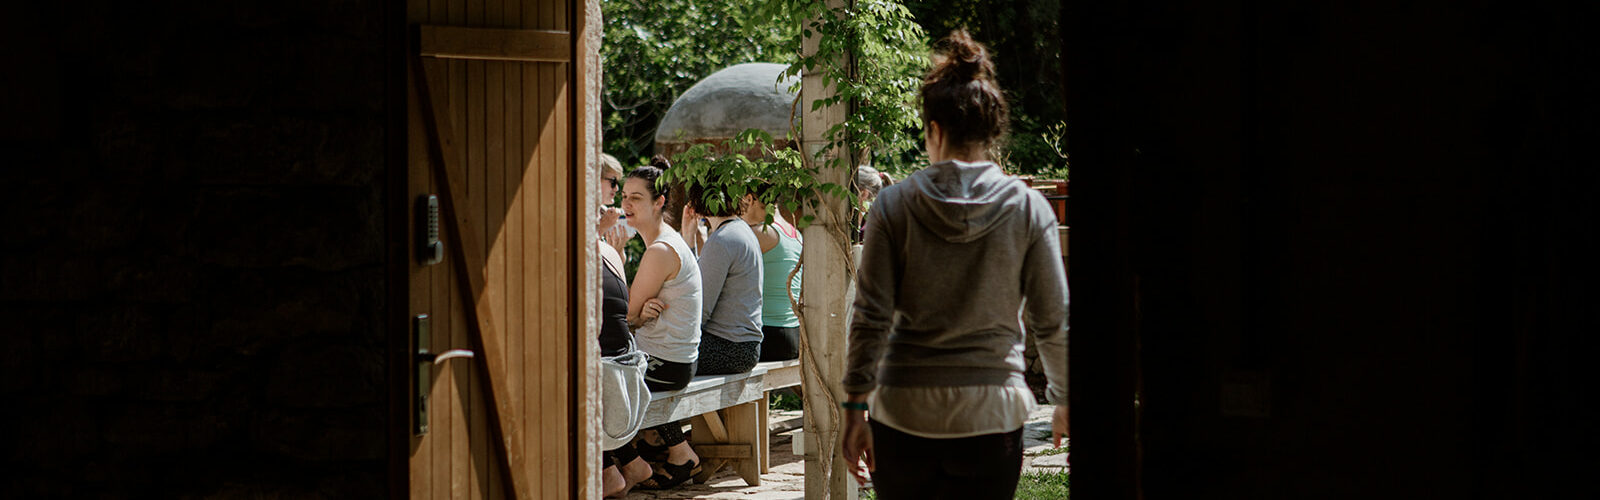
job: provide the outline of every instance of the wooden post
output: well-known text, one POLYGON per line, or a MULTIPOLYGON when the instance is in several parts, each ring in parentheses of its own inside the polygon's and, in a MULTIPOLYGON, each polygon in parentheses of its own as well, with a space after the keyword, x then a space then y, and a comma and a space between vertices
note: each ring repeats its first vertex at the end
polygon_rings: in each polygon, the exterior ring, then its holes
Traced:
POLYGON ((578 180, 574 186, 579 214, 572 233, 578 240, 575 244, 576 268, 572 273, 578 321, 571 344, 574 348, 572 366, 575 377, 574 409, 572 426, 577 432, 574 448, 574 498, 599 498, 602 492, 599 436, 601 432, 599 354, 598 344, 593 340, 597 336, 600 305, 598 235, 589 211, 598 205, 599 157, 601 143, 600 106, 601 71, 599 53, 602 30, 600 0, 579 0, 571 4, 573 43, 571 79, 580 87, 574 98, 573 169, 578 180))
MULTIPOLYGON (((840 381, 845 370, 846 314, 846 291, 849 286, 848 206, 845 201, 824 194, 822 202, 812 213, 816 219, 804 230, 801 313, 805 348, 802 353, 805 444, 805 490, 807 499, 850 499, 854 491, 854 485, 840 456, 840 409, 837 403, 845 398, 840 381)), ((845 120, 849 105, 843 103, 814 110, 811 103, 833 95, 836 90, 826 85, 822 71, 807 70, 802 76, 801 100, 802 120, 802 151, 820 166, 830 159, 848 155, 841 149, 827 150, 822 158, 817 156, 827 148, 824 132, 845 120)), ((853 168, 824 168, 819 171, 819 182, 848 186, 853 168)), ((807 56, 817 53, 819 38, 814 35, 804 40, 803 51, 807 56)), ((848 0, 826 0, 828 8, 837 10, 846 6, 848 0)))

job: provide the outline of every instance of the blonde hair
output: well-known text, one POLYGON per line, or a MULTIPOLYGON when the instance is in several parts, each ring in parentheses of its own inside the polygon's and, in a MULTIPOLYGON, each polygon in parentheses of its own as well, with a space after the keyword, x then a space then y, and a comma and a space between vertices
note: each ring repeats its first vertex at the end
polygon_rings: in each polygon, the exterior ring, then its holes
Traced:
POLYGON ((622 167, 619 161, 611 155, 605 153, 601 153, 600 158, 600 165, 603 169, 612 173, 620 180, 624 176, 622 167))

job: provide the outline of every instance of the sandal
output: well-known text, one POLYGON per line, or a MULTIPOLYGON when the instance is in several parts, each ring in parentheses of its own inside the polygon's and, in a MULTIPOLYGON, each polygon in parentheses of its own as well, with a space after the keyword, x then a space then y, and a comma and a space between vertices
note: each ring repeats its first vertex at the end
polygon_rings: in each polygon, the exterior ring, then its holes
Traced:
POLYGON ((700 464, 696 461, 692 460, 684 464, 675 464, 665 463, 660 467, 656 468, 657 471, 665 471, 668 475, 664 475, 659 472, 655 473, 652 477, 637 483, 636 487, 643 490, 656 490, 672 488, 682 484, 701 472, 700 464))

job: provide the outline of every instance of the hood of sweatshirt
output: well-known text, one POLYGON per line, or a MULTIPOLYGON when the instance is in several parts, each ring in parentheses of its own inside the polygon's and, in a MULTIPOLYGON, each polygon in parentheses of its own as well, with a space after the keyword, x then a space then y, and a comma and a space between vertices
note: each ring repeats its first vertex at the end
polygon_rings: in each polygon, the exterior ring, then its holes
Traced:
POLYGON ((1006 174, 995 164, 988 162, 969 163, 956 160, 948 160, 930 166, 908 177, 911 191, 904 193, 915 217, 921 224, 936 235, 950 242, 963 243, 979 239, 1000 225, 1012 211, 1025 211, 1026 196, 1017 196, 1017 190, 1029 189, 1025 183, 1006 174))

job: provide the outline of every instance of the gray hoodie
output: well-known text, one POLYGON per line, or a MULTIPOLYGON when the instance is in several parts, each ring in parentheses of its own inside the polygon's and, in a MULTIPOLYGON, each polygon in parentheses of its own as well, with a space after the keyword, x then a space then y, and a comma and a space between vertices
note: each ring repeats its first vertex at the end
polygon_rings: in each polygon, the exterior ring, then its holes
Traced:
POLYGON ((879 383, 898 386, 1001 385, 1023 369, 1023 333, 1034 334, 1049 384, 1046 397, 1055 404, 1066 404, 1067 304, 1068 298, 1055 215, 1042 195, 990 163, 947 161, 929 167, 882 191, 868 214, 848 346, 848 369, 842 385, 851 394, 871 392, 879 383))

